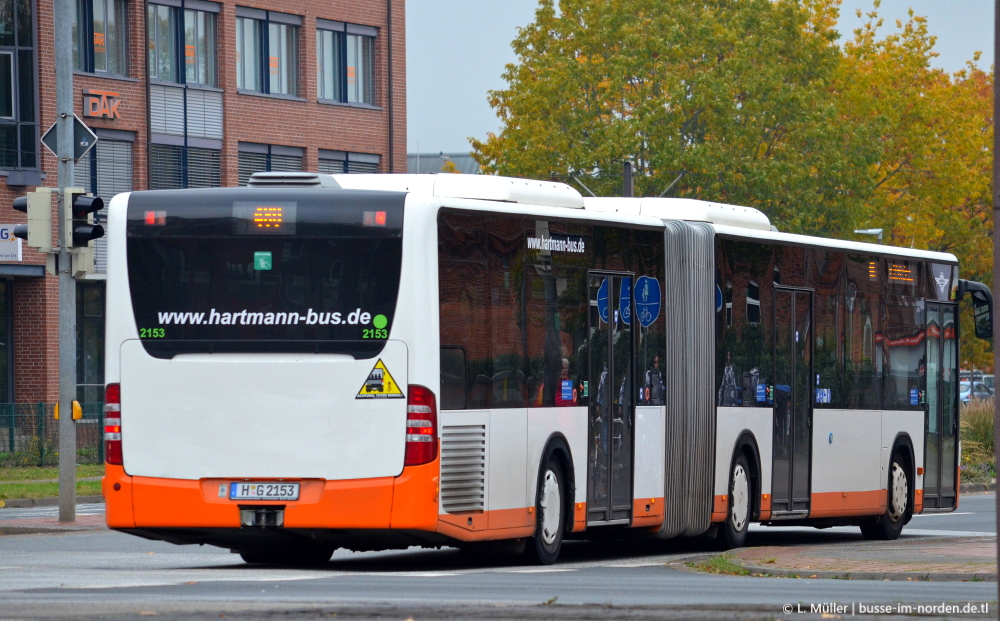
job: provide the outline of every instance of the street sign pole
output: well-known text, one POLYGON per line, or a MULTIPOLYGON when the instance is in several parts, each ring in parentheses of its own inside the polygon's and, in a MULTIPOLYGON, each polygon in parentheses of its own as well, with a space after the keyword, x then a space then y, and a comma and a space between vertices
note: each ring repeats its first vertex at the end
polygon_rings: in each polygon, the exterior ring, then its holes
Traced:
POLYGON ((59 318, 59 406, 62 414, 59 418, 59 522, 75 522, 76 484, 76 431, 72 405, 76 390, 76 295, 71 256, 65 242, 68 233, 65 229, 70 218, 66 217, 71 205, 66 204, 64 188, 74 186, 74 130, 72 33, 72 22, 75 11, 74 0, 54 0, 55 44, 58 144, 58 215, 59 231, 58 254, 59 318))

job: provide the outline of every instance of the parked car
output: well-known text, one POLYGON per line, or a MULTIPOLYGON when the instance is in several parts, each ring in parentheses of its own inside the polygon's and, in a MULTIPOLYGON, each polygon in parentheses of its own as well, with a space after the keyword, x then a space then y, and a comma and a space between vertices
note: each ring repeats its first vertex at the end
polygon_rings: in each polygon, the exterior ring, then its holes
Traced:
POLYGON ((993 398, 993 393, 985 383, 980 381, 973 382, 969 381, 962 381, 960 384, 960 399, 962 403, 968 403, 972 398, 981 399, 993 398))

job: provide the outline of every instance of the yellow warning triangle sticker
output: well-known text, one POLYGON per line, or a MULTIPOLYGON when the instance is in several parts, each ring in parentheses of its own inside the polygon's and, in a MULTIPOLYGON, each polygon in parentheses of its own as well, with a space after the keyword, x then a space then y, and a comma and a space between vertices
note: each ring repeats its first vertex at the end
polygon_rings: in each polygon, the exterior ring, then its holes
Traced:
POLYGON ((367 379, 357 395, 355 399, 379 399, 404 398, 404 395, 380 358, 369 375, 367 379))

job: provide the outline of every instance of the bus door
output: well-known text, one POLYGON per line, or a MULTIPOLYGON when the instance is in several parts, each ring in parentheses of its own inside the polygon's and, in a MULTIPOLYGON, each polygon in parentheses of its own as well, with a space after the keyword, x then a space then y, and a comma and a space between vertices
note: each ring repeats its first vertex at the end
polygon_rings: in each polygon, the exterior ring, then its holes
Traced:
POLYGON ((774 384, 772 515, 788 514, 802 516, 808 513, 810 506, 810 462, 811 448, 812 388, 810 380, 812 376, 812 292, 775 287, 774 323, 775 365, 774 384))
POLYGON ((926 306, 926 436, 924 490, 924 507, 929 509, 942 508, 954 508, 956 500, 956 453, 958 428, 957 405, 958 372, 957 363, 956 305, 927 301, 926 306))
POLYGON ((632 275, 591 272, 588 277, 589 303, 588 321, 589 385, 584 388, 584 394, 589 394, 588 483, 587 499, 588 523, 595 524, 630 521, 632 506, 632 464, 634 421, 634 341, 632 327, 633 305, 631 291, 632 275))

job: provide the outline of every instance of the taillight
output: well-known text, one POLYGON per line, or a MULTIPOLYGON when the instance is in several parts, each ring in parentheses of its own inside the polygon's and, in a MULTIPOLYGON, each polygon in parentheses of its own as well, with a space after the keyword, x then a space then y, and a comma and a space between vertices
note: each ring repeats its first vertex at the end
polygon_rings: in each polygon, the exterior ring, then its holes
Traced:
POLYGON ((104 413, 104 434, 106 463, 114 465, 123 465, 121 438, 121 425, 120 384, 113 383, 106 386, 104 413))
POLYGON ((409 385, 408 390, 406 432, 406 448, 404 465, 409 466, 428 463, 436 459, 438 442, 437 429, 436 403, 434 393, 422 386, 416 385, 409 385))

